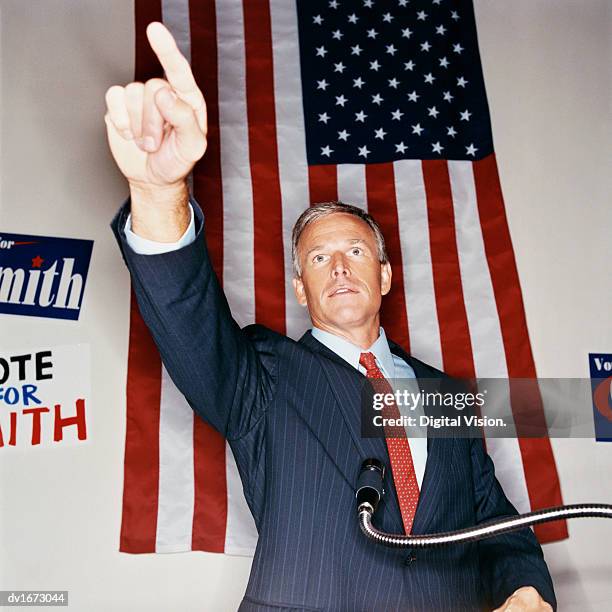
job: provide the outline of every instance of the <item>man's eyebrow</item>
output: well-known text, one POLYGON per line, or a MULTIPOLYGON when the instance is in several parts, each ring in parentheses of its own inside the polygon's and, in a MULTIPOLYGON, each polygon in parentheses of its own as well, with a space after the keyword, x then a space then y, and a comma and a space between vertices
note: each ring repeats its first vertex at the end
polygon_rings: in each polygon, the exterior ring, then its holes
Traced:
POLYGON ((319 249, 323 248, 323 245, 319 245, 321 244, 314 246, 306 252, 306 256, 307 256, 312 252, 319 249))
MULTIPOLYGON (((347 242, 352 245, 360 243, 365 243, 366 241, 364 239, 360 238, 351 238, 353 239, 348 239, 347 242)), ((305 255, 307 256, 312 252, 317 250, 322 249, 326 246, 324 245, 319 244, 312 247, 312 248, 307 251, 305 255)))

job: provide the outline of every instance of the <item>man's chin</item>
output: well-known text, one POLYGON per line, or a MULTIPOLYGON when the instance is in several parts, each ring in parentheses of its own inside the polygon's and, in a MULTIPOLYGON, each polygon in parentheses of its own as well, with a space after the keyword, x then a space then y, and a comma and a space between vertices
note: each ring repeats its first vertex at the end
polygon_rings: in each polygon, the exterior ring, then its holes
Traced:
POLYGON ((341 308, 329 314, 328 321, 335 327, 341 329, 345 328, 349 329, 357 327, 363 324, 369 318, 366 312, 352 308, 341 308))

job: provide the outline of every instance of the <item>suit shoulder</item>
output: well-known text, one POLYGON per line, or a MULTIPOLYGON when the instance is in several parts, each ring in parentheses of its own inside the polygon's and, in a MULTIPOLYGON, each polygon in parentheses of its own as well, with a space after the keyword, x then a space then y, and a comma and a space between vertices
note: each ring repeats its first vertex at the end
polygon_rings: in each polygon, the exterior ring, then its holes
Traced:
POLYGON ((413 366, 416 366, 430 378, 449 378, 449 375, 444 372, 425 362, 410 355, 410 360, 413 366))
POLYGON ((264 344, 277 345, 280 343, 291 340, 288 337, 269 328, 263 325, 255 323, 246 326, 242 328, 243 333, 253 342, 259 344, 264 344))
POLYGON ((287 358, 291 359, 296 356, 296 352, 312 355, 312 350, 301 342, 299 342, 285 335, 275 331, 261 324, 250 324, 242 329, 243 332, 259 353, 272 353, 283 358, 287 358))
POLYGON ((255 349, 261 359, 264 363, 270 363, 274 360, 290 345, 295 344, 295 342, 285 335, 275 331, 261 324, 250 324, 242 329, 243 334, 255 349))

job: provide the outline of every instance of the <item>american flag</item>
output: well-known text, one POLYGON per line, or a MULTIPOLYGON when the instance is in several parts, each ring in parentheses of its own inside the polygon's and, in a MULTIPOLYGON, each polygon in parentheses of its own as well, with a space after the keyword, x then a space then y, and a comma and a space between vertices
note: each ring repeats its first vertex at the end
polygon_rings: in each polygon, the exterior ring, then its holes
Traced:
MULTIPOLYGON (((295 219, 309 203, 339 199, 366 208, 383 227, 393 268, 393 289, 383 302, 382 323, 388 335, 419 358, 453 375, 467 377, 536 377, 520 287, 497 170, 471 0, 136 0, 136 80, 163 75, 146 40, 145 26, 153 20, 163 21, 174 35, 208 101, 209 149, 193 173, 193 192, 207 214, 207 239, 214 265, 239 325, 257 322, 297 339, 309 326, 306 312, 296 303, 291 286, 290 232, 295 219)), ((200 550, 250 555, 257 539, 230 448, 217 433, 195 416, 169 377, 132 298, 127 393, 127 422, 121 551, 136 553, 200 550)), ((559 480, 549 439, 487 439, 487 447, 508 497, 521 512, 562 503, 559 480)), ((535 527, 541 543, 567 537, 566 523, 556 522, 535 527)))

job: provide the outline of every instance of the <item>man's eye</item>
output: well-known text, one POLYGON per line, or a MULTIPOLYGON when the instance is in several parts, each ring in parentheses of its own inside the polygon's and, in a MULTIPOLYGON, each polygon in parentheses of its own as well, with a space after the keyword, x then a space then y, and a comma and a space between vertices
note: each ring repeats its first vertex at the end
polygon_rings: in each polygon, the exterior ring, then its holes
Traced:
POLYGON ((357 247, 354 247, 351 251, 352 254, 355 255, 360 255, 362 252, 361 248, 357 247))
POLYGON ((322 255, 315 255, 313 258, 313 263, 319 263, 323 261, 324 260, 324 256, 322 255))

